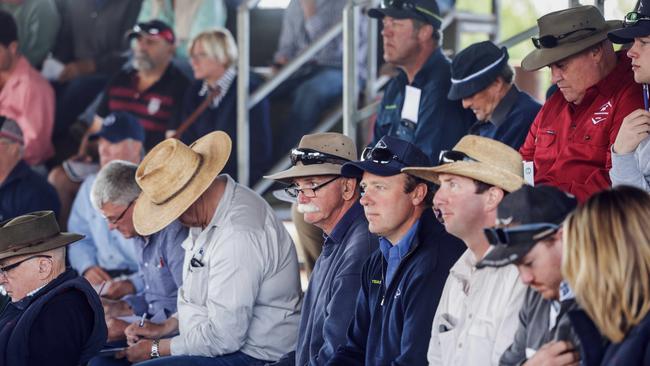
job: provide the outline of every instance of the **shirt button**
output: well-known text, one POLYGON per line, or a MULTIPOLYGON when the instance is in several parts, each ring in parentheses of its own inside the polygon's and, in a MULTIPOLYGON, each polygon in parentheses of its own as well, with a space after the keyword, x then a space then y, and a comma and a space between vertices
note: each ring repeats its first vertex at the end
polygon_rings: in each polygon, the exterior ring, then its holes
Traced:
POLYGON ((471 319, 472 319, 473 314, 472 316, 471 312, 469 315, 468 313, 468 318, 471 319))
POLYGON ((459 343, 458 346, 459 349, 462 348, 462 343, 459 343))
POLYGON ((148 263, 145 262, 144 265, 146 267, 148 267, 148 263))
POLYGON ((150 286, 148 285, 147 284, 145 288, 148 290, 150 289, 150 286))
POLYGON ((149 308, 153 308, 153 304, 149 304, 149 308))

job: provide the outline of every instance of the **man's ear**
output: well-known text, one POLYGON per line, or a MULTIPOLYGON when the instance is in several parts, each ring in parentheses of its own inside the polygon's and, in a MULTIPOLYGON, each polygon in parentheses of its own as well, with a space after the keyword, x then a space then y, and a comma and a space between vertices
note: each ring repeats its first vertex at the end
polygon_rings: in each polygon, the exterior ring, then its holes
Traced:
POLYGON ((53 264, 52 260, 45 258, 39 258, 38 267, 38 278, 41 279, 47 279, 50 275, 52 273, 53 267, 52 263, 53 264))
POLYGON ((485 192, 486 196, 485 206, 488 211, 496 210, 499 204, 502 200, 504 196, 504 191, 500 188, 492 186, 485 192))
POLYGON ((428 189, 427 185, 424 183, 418 183, 415 188, 411 193, 412 201, 413 205, 416 206, 420 205, 425 199, 427 195, 428 189))
POLYGON ((433 26, 428 24, 427 24, 423 26, 418 30, 418 39, 420 42, 424 42, 430 40, 433 36, 433 26))
POLYGON ((343 178, 342 193, 342 195, 343 199, 347 201, 352 199, 355 197, 358 183, 356 179, 354 178, 343 178))

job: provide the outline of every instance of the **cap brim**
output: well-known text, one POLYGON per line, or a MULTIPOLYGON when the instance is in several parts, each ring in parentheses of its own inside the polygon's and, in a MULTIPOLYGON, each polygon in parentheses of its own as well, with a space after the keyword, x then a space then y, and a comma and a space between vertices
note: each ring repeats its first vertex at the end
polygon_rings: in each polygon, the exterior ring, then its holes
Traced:
POLYGON ((452 163, 444 164, 434 167, 411 167, 402 169, 403 172, 440 185, 439 174, 451 174, 471 178, 503 189, 508 192, 512 192, 520 188, 524 183, 523 178, 510 172, 478 162, 469 162, 462 161, 452 163))
POLYGON ((375 163, 370 160, 362 161, 351 162, 344 164, 341 170, 341 174, 346 177, 361 178, 364 172, 368 172, 375 175, 382 176, 393 176, 401 173, 402 167, 397 167, 391 163, 385 164, 381 164, 375 163))
POLYGON ((368 10, 367 14, 372 18, 378 19, 382 19, 386 16, 393 18, 399 19, 403 19, 414 18, 413 13, 408 11, 392 8, 372 8, 368 10))
POLYGON ((264 176, 264 178, 278 181, 285 183, 290 183, 291 179, 310 176, 331 175, 341 175, 342 165, 327 163, 322 164, 302 165, 296 165, 286 170, 268 176, 264 176))
POLYGON ((589 37, 580 40, 576 42, 566 43, 553 48, 549 48, 535 49, 522 60, 521 66, 524 71, 534 71, 555 63, 580 52, 606 39, 608 32, 620 28, 622 21, 612 20, 606 22, 606 27, 601 31, 589 37))
MULTIPOLYGON (((216 131, 202 137, 189 146, 193 150, 202 156, 203 162, 199 170, 189 183, 177 194, 163 204, 157 204, 153 202, 143 193, 136 201, 134 206, 133 221, 136 231, 143 236, 150 235, 159 231, 181 216, 212 183, 224 167, 230 156, 232 141, 224 131, 216 131)), ((147 156, 140 165, 146 165, 147 156)))
POLYGON ((291 203, 297 203, 297 197, 293 197, 288 194, 284 189, 278 189, 273 191, 272 190, 272 195, 277 199, 284 202, 291 203))
POLYGON ((477 268, 491 267, 498 268, 514 263, 525 256, 536 243, 529 243, 531 244, 507 245, 501 245, 491 246, 491 250, 487 253, 483 259, 476 264, 477 268))
POLYGON ((612 31, 608 33, 608 37, 613 43, 620 44, 624 44, 633 42, 634 38, 643 37, 650 35, 650 22, 644 22, 642 21, 634 25, 622 28, 612 31))

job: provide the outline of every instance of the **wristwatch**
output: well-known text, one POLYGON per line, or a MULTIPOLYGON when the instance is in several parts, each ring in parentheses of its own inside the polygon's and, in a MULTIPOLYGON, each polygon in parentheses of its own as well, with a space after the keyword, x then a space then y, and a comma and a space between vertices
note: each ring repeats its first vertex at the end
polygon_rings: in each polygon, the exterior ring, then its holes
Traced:
POLYGON ((150 356, 152 359, 161 357, 160 356, 159 349, 159 344, 160 340, 158 339, 152 341, 151 351, 150 356))

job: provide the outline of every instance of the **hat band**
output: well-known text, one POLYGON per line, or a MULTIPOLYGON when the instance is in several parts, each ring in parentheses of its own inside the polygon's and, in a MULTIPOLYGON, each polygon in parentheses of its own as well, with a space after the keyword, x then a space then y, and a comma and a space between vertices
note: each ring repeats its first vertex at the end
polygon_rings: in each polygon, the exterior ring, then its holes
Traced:
POLYGON ((178 196, 189 185, 198 174, 202 166, 204 160, 202 155, 198 154, 196 154, 198 157, 198 163, 196 168, 189 179, 187 179, 183 185, 173 193, 162 201, 155 202, 151 201, 157 205, 162 205, 168 202, 178 196))
POLYGON ((494 62, 482 69, 470 75, 469 75, 462 79, 457 79, 451 78, 451 80, 452 84, 456 84, 466 82, 470 80, 478 77, 490 71, 497 66, 505 59, 506 55, 505 51, 501 57, 494 62))
POLYGON ((37 245, 54 238, 61 234, 58 232, 46 237, 33 240, 28 242, 24 242, 17 244, 10 245, 4 252, 6 252, 11 251, 16 252, 22 249, 31 247, 37 245))

